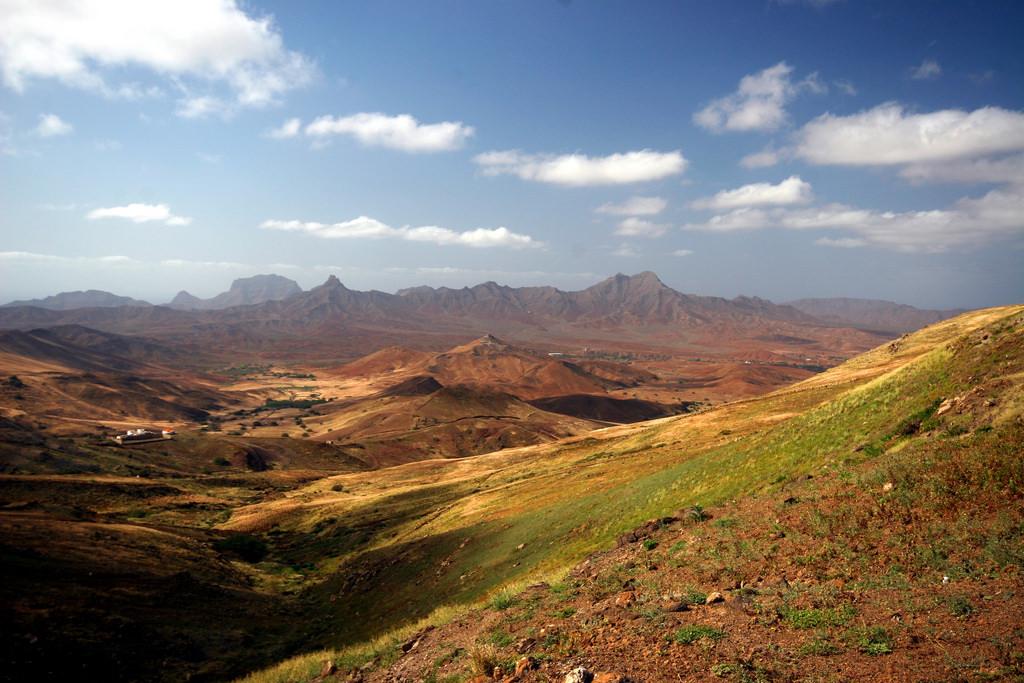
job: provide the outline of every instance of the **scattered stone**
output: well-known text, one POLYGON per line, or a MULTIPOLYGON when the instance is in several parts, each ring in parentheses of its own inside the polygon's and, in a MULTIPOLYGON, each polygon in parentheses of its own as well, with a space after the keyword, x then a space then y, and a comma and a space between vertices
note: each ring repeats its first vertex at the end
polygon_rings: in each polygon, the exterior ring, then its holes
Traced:
POLYGON ((615 597, 614 604, 618 607, 626 608, 635 603, 635 594, 631 591, 625 591, 620 593, 615 597))
POLYGON ((723 594, 720 592, 715 591, 707 595, 705 602, 705 604, 709 605, 724 602, 725 598, 723 594))
POLYGON ((516 548, 517 551, 523 550, 525 547, 525 543, 520 543, 516 548))
POLYGON ((537 664, 536 660, 532 657, 522 657, 517 662, 513 676, 516 678, 520 677, 528 671, 536 668, 537 664))
POLYGON ((883 485, 882 489, 884 493, 885 491, 886 493, 891 492, 894 488, 894 484, 891 482, 887 482, 883 485))
POLYGON ((320 674, 320 678, 325 678, 332 675, 337 672, 337 667, 333 661, 334 660, 325 660, 321 669, 320 674))
POLYGON ((516 653, 523 654, 531 651, 536 646, 536 639, 530 637, 526 637, 518 641, 515 646, 516 653))
POLYGON ((574 669, 565 676, 563 683, 592 683, 594 677, 592 672, 581 666, 574 669))
POLYGON ((668 613, 683 612, 689 610, 689 606, 686 602, 679 600, 666 600, 661 603, 661 610, 668 613))

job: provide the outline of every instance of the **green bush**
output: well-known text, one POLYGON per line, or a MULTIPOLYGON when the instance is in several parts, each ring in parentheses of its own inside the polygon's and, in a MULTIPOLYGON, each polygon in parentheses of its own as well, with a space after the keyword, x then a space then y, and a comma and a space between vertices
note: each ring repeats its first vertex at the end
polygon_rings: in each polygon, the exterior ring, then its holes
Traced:
POLYGON ((260 562, 268 553, 267 544, 260 538, 247 534, 236 534, 214 542, 213 546, 217 551, 232 554, 249 563, 260 562))

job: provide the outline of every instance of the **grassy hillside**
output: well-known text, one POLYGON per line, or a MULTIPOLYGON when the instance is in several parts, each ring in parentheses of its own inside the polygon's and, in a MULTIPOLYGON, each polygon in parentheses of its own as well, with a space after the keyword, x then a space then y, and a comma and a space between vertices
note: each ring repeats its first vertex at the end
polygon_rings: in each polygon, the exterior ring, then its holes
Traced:
MULTIPOLYGON (((370 473, 352 473, 321 480, 280 498, 240 509, 221 528, 264 536, 272 548, 262 571, 277 565, 304 566, 300 595, 310 613, 310 645, 355 643, 434 615, 435 620, 452 614, 445 605, 471 605, 495 596, 502 587, 560 575, 589 553, 612 546, 616 537, 648 520, 696 505, 708 507, 777 494, 803 478, 857 471, 923 443, 976 439, 1011 471, 1005 481, 1019 487, 1011 457, 998 444, 1013 443, 1024 404, 1024 307, 1006 307, 965 314, 884 346, 787 389, 704 413, 605 430, 554 444, 511 450, 459 461, 426 461, 370 473)), ((256 676, 253 680, 305 680, 315 674, 324 655, 317 654, 256 676)), ((1020 532, 1011 519, 1006 544, 1012 566, 1020 532)), ((923 478, 926 469, 906 476, 923 478)))

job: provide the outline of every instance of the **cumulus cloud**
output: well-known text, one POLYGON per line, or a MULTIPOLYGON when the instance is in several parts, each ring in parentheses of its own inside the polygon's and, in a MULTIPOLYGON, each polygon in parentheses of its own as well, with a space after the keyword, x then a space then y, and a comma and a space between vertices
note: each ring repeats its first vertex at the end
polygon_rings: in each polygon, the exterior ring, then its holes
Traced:
POLYGON ((939 252, 954 248, 971 248, 1003 238, 1024 233, 1024 187, 1011 187, 992 191, 978 198, 962 198, 946 209, 898 212, 861 209, 840 204, 833 204, 811 208, 739 209, 713 217, 706 222, 686 224, 683 229, 718 232, 775 228, 793 230, 840 230, 849 233, 838 238, 827 237, 819 240, 819 244, 843 247, 872 246, 910 252, 939 252))
POLYGON ((34 131, 37 136, 46 138, 66 135, 71 133, 74 130, 72 125, 64 121, 56 114, 49 113, 40 115, 38 124, 34 131))
POLYGON ((646 149, 599 157, 592 157, 581 154, 549 155, 543 154, 525 154, 517 150, 493 151, 478 155, 474 160, 486 175, 510 174, 525 180, 575 187, 603 185, 625 184, 657 180, 682 173, 689 164, 680 151, 662 152, 646 149))
POLYGON ((621 221, 614 233, 621 236, 656 238, 664 235, 667 231, 669 226, 665 224, 656 223, 637 217, 630 217, 621 221))
POLYGON ((814 72, 801 81, 794 83, 791 77, 794 68, 784 62, 779 63, 755 74, 744 76, 740 81, 737 91, 725 97, 715 100, 693 115, 695 124, 713 132, 734 131, 773 131, 781 127, 787 120, 786 105, 802 91, 821 93, 827 89, 814 72))
POLYGON ((941 76, 942 72, 941 66, 934 60, 926 59, 919 65, 911 69, 910 75, 913 80, 934 80, 941 76))
POLYGON ((750 184, 731 190, 723 190, 711 197, 699 199, 691 202, 690 207, 697 209, 721 210, 755 206, 806 204, 813 199, 811 184, 794 175, 775 185, 768 183, 758 183, 750 184))
POLYGON ((617 215, 641 216, 648 215, 655 215, 663 211, 667 206, 668 202, 660 197, 634 196, 620 203, 607 203, 600 206, 595 210, 599 213, 617 215))
POLYGON ((113 218, 124 219, 136 223, 161 222, 171 226, 180 226, 187 225, 193 222, 191 218, 173 214, 167 204, 161 204, 132 203, 128 205, 94 209, 85 216, 89 220, 97 220, 113 218))
POLYGON ((267 133, 268 137, 276 139, 285 139, 297 137, 301 130, 301 122, 299 118, 290 118, 280 126, 271 130, 267 133))
POLYGON ((766 148, 764 150, 744 156, 740 161, 740 165, 746 168, 751 169, 770 167, 778 164, 781 160, 782 156, 780 152, 771 148, 766 148))
MULTIPOLYGON (((333 136, 349 136, 368 146, 380 146, 408 152, 428 152, 447 151, 461 148, 474 133, 474 128, 458 121, 447 121, 425 125, 409 114, 391 116, 381 113, 369 113, 365 112, 343 117, 320 116, 305 127, 305 136, 323 141, 333 136)), ((293 120, 285 123, 286 127, 297 120, 293 120)))
POLYGON ((968 160, 961 160, 943 163, 915 164, 900 169, 900 175, 915 184, 928 183, 976 183, 1013 184, 1024 185, 1024 153, 1000 158, 987 158, 968 160))
POLYGON ((995 107, 987 107, 968 112, 960 110, 943 110, 922 114, 907 113, 899 104, 888 103, 850 116, 822 115, 803 126, 796 134, 795 154, 813 164, 862 166, 903 165, 973 158, 1024 150, 1024 113, 995 107))
POLYGON ((218 111, 220 103, 229 102, 231 107, 258 107, 274 102, 285 92, 308 83, 316 72, 312 62, 299 53, 286 49, 271 16, 250 16, 233 0, 181 0, 153 3, 130 0, 11 0, 0 4, 0 75, 6 87, 21 93, 32 80, 52 79, 72 87, 87 89, 109 97, 133 99, 163 94, 159 87, 134 83, 110 83, 111 76, 127 69, 145 69, 163 78, 185 93, 185 101, 179 110, 183 115, 199 116, 218 111), (223 100, 209 92, 196 95, 196 90, 223 92, 223 100))
POLYGON ((393 227, 367 216, 360 216, 352 220, 335 223, 308 222, 295 220, 266 220, 259 226, 264 229, 299 232, 327 239, 400 239, 417 242, 427 242, 443 246, 456 245, 480 248, 501 247, 517 249, 539 247, 544 244, 527 235, 513 232, 504 227, 492 228, 480 228, 461 232, 437 226, 403 227, 393 227))

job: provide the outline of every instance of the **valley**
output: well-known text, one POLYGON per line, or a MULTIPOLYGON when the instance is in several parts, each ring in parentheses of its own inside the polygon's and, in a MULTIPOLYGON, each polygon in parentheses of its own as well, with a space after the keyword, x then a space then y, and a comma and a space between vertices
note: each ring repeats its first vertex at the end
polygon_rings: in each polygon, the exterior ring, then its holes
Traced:
MULTIPOLYGON (((280 353, 278 334, 247 322, 229 364, 224 349, 209 353, 225 322, 192 328, 191 337, 157 325, 144 337, 123 328, 138 309, 71 310, 48 327, 0 331, 0 532, 4 571, 5 660, 11 673, 45 670, 50 677, 103 674, 108 680, 226 680, 298 655, 299 659, 255 676, 258 681, 312 680, 329 658, 344 676, 390 679, 393 671, 419 671, 457 650, 433 670, 462 680, 472 676, 472 656, 513 611, 466 620, 470 611, 508 594, 511 605, 535 605, 529 585, 572 585, 573 610, 583 616, 601 596, 586 587, 619 567, 566 571, 639 525, 696 506, 718 516, 718 507, 802 486, 803 477, 832 477, 831 470, 857 472, 898 451, 944 443, 948 431, 974 439, 990 428, 1010 440, 1020 416, 1021 309, 1012 307, 965 314, 879 346, 880 335, 794 318, 737 317, 729 344, 701 346, 726 323, 661 318, 662 304, 644 308, 651 278, 637 276, 600 324, 569 317, 541 343, 529 324, 464 340, 438 329, 373 336, 361 358, 328 342, 280 353), (114 433, 139 427, 174 430, 173 438, 129 446, 113 444, 114 433), (962 395, 991 406, 933 418, 938 404, 962 395), (925 412, 933 422, 903 436, 900 425, 925 412), (423 656, 403 657, 401 644, 423 639, 423 656), (569 330, 587 330, 586 344, 566 345, 569 330)), ((587 654, 588 635, 516 656, 502 644, 494 656, 533 659, 537 681, 587 654)), ((314 330, 337 325, 371 334, 360 304, 350 303, 314 330)), ((735 567, 699 575, 703 590, 723 590, 750 577, 735 567)), ((590 658, 647 680, 652 674, 605 656, 603 645, 590 658)), ((508 631, 528 636, 534 607, 508 631)), ((314 295, 332 302, 340 290, 330 283, 314 295)), ((658 287, 654 299, 679 301, 658 287)))

